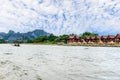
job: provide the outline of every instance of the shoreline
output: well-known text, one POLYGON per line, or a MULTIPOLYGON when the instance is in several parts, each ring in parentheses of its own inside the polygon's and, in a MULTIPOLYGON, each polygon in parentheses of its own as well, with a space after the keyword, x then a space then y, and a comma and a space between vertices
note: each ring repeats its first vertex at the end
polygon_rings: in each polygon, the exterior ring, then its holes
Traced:
POLYGON ((79 46, 92 47, 120 47, 120 44, 116 44, 112 45, 108 44, 101 44, 103 45, 97 44, 64 44, 67 46, 79 46))
MULTIPOLYGON (((104 44, 106 45, 102 45, 94 44, 96 45, 86 44, 55 44, 43 43, 22 43, 19 45, 23 44, 28 45, 43 45, 56 46, 75 46, 88 47, 120 47, 120 45, 110 45, 104 44)), ((15 43, 0 43, 3 44, 12 44, 10 45, 15 46, 13 44, 15 43)))
POLYGON ((120 47, 120 45, 106 45, 108 44, 102 45, 97 45, 99 44, 95 45, 85 44, 86 45, 73 44, 49 44, 45 43, 47 44, 43 43, 42 44, 40 43, 21 43, 23 44, 36 45, 44 45, 57 46, 77 46, 90 47, 120 47))

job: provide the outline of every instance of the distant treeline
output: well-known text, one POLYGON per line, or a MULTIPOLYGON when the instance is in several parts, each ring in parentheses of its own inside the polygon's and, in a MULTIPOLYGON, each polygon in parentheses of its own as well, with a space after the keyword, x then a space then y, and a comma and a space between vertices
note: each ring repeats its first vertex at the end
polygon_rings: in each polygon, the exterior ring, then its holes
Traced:
MULTIPOLYGON (((52 34, 49 36, 41 36, 33 40, 28 40, 27 43, 48 43, 52 44, 61 43, 59 42, 67 43, 67 39, 69 35, 64 35, 56 36, 52 34)), ((79 36, 83 38, 84 38, 88 36, 98 36, 98 34, 89 32, 85 32, 81 35, 79 36)), ((76 34, 69 34, 72 36, 73 35, 74 36, 76 34)))
POLYGON ((62 42, 67 43, 67 39, 68 35, 66 35, 56 36, 52 34, 49 36, 41 36, 33 40, 28 40, 27 43, 48 43, 55 44, 59 42, 62 42))
MULTIPOLYGON (((24 41, 22 42, 27 43, 43 43, 54 44, 62 42, 63 43, 67 43, 67 40, 69 35, 64 35, 56 36, 52 34, 48 35, 50 36, 41 36, 37 38, 32 40, 28 40, 24 42, 24 41)), ((83 38, 84 38, 88 36, 98 36, 98 34, 89 32, 85 32, 79 36, 83 38)), ((0 43, 6 43, 8 42, 2 39, 0 39, 0 43)), ((70 36, 74 36, 77 34, 70 34, 70 36)))
POLYGON ((98 34, 97 33, 85 32, 80 36, 83 38, 90 36, 98 36, 98 34))
POLYGON ((0 39, 0 43, 6 43, 8 42, 2 39, 0 39))

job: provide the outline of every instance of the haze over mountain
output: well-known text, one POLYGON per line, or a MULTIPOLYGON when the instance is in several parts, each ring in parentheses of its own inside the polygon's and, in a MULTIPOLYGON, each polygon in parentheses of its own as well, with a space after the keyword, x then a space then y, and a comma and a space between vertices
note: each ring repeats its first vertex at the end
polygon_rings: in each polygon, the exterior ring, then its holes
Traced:
POLYGON ((50 33, 54 33, 55 35, 66 34, 74 33, 76 34, 80 34, 86 31, 95 32, 101 34, 113 34, 120 33, 120 0, 0 0, 0 32, 8 32, 9 30, 13 30, 17 32, 24 32, 31 31, 35 29, 42 29, 50 33))
POLYGON ((11 42, 18 40, 23 41, 32 40, 40 36, 48 36, 51 34, 46 32, 45 31, 36 29, 36 30, 24 33, 21 33, 17 32, 17 33, 11 30, 7 33, 1 32, 0 34, 0 38, 6 40, 6 41, 11 42))

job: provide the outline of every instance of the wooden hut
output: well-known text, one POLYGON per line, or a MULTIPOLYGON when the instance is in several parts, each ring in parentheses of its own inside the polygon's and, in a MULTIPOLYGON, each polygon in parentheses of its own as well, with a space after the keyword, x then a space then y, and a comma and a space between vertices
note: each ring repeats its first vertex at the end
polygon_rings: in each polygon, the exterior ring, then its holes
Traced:
POLYGON ((101 38, 100 36, 95 36, 95 42, 99 42, 101 38))
POLYGON ((73 43, 75 40, 75 36, 68 36, 68 42, 69 42, 73 43))
POLYGON ((107 40, 107 36, 101 36, 101 40, 103 43, 107 43, 108 41, 107 40))
POLYGON ((90 42, 95 42, 95 36, 91 36, 90 38, 90 42))
POLYGON ((78 36, 68 36, 68 42, 73 42, 71 43, 76 42, 81 42, 82 40, 82 38, 78 36))
POLYGON ((111 42, 115 42, 115 36, 113 35, 108 35, 107 37, 107 41, 109 42, 113 41, 111 42))
POLYGON ((88 43, 90 40, 90 36, 87 37, 86 38, 85 36, 84 41, 88 43))
POLYGON ((90 36, 83 38, 82 38, 78 36, 68 36, 68 42, 73 43, 75 42, 76 44, 80 44, 78 43, 83 44, 89 44, 93 43, 91 44, 96 43, 101 45, 106 44, 111 44, 112 46, 113 42, 115 44, 114 42, 120 43, 120 34, 115 35, 117 36, 112 35, 102 36, 90 36))
POLYGON ((119 44, 120 40, 120 34, 117 34, 115 37, 115 42, 118 42, 119 44))
POLYGON ((78 36, 75 36, 76 41, 75 39, 75 41, 78 42, 82 42, 82 38, 78 36))

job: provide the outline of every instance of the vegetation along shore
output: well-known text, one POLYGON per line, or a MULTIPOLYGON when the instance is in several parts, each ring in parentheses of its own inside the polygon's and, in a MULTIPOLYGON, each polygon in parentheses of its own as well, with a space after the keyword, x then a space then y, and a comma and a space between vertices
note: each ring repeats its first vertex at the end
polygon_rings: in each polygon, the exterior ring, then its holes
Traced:
MULTIPOLYGON (((105 35, 99 36, 98 34, 89 32, 85 32, 79 36, 74 34, 66 35, 54 36, 56 35, 51 34, 47 36, 48 35, 44 36, 40 36, 32 40, 22 41, 18 39, 15 39, 17 40, 13 42, 16 42, 17 41, 21 43, 37 44, 50 45, 58 45, 73 46, 103 46, 101 47, 106 46, 106 47, 109 46, 107 47, 111 46, 110 47, 114 46, 115 47, 119 47, 120 45, 120 34, 114 35, 109 35, 103 36, 105 35)), ((0 43, 10 43, 8 42, 3 39, 2 40, 1 38, 0 43)))
POLYGON ((52 34, 49 36, 41 36, 33 40, 28 40, 27 43, 44 44, 55 44, 59 45, 72 46, 100 46, 104 47, 102 46, 109 47, 119 47, 120 45, 120 34, 114 35, 100 36, 98 34, 89 32, 86 32, 84 33, 79 36, 75 35, 76 34, 64 35, 56 36, 52 34))

